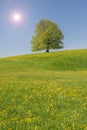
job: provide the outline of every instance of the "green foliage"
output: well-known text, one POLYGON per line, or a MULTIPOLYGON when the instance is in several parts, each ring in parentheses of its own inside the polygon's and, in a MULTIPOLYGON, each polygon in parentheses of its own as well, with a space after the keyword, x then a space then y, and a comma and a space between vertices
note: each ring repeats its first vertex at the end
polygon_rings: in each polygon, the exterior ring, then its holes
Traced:
POLYGON ((63 48, 63 43, 62 41, 64 37, 61 31, 57 25, 58 24, 53 23, 52 21, 46 20, 42 20, 37 24, 35 32, 35 36, 33 36, 31 42, 32 46, 32 50, 34 51, 46 49, 46 52, 49 52, 50 47, 51 49, 54 48, 52 49, 58 48, 56 49, 63 48))
POLYGON ((15 57, 4 58, 0 59, 0 130, 86 130, 87 128, 87 59, 87 50, 77 50, 73 51, 62 51, 50 53, 35 54, 31 55, 27 55, 15 57))

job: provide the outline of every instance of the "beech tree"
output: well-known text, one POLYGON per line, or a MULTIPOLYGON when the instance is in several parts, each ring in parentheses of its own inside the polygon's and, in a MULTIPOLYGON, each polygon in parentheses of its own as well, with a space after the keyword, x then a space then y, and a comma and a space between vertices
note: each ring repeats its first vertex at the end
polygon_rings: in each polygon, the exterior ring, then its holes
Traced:
POLYGON ((64 36, 62 32, 59 28, 58 25, 51 21, 46 19, 47 20, 42 20, 36 25, 35 34, 32 38, 31 42, 32 46, 32 51, 45 50, 47 51, 45 52, 49 52, 49 49, 59 49, 64 47, 63 44, 62 39, 63 41, 64 36))

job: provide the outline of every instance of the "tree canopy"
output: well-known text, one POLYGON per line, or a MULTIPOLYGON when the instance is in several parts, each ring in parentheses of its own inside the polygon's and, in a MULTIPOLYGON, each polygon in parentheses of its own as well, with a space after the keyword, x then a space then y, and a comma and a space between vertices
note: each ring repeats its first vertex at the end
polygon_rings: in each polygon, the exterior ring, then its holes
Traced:
POLYGON ((59 28, 58 25, 51 21, 46 19, 47 20, 42 20, 36 25, 35 34, 32 38, 31 42, 32 46, 32 51, 42 50, 46 50, 46 52, 49 52, 49 49, 59 49, 64 47, 63 44, 62 39, 63 41, 64 36, 62 32, 59 28))

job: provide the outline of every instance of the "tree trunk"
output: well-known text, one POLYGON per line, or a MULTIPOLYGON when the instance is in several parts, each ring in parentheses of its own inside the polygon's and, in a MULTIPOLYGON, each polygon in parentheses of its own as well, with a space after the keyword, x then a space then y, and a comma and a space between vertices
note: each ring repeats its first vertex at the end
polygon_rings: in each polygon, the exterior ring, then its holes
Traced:
POLYGON ((50 52, 49 51, 49 43, 47 44, 46 53, 50 52))
POLYGON ((47 54, 49 51, 49 49, 47 49, 46 52, 47 54))

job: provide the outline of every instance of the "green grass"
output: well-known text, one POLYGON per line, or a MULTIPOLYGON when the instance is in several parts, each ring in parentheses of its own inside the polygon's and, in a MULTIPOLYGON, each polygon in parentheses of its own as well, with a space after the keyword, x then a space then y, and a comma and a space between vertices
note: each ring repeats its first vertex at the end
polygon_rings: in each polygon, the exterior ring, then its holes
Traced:
POLYGON ((47 53, 35 54, 19 56, 3 58, 0 59, 0 130, 87 130, 87 50, 75 50, 71 51, 63 51, 47 53))

